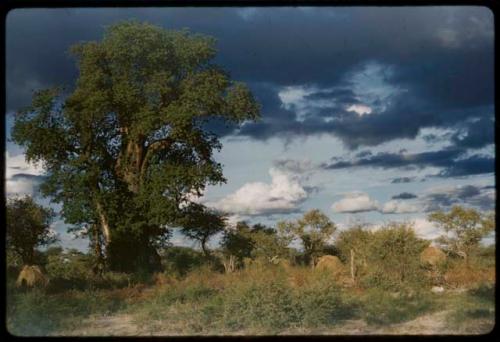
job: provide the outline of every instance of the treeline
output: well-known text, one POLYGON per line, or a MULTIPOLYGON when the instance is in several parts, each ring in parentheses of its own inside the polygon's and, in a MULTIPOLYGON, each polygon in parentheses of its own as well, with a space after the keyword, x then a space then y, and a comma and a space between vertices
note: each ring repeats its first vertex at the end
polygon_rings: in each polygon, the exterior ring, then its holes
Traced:
MULTIPOLYGON (((347 229, 339 231, 335 223, 319 210, 310 210, 297 220, 277 222, 275 227, 239 222, 233 227, 225 226, 225 221, 216 221, 217 227, 211 233, 223 231, 219 246, 211 251, 206 244, 211 235, 200 237, 192 234, 195 230, 193 225, 186 235, 200 244, 201 250, 170 245, 158 250, 162 273, 170 275, 183 276, 193 269, 206 265, 215 272, 231 273, 244 268, 252 264, 302 266, 314 268, 322 256, 329 255, 338 258, 344 280, 354 285, 367 287, 398 288, 409 286, 423 286, 430 281, 437 284, 443 281, 442 277, 453 264, 462 264, 469 268, 478 263, 483 263, 493 256, 494 247, 483 247, 479 242, 495 228, 494 213, 481 213, 476 210, 455 206, 448 212, 433 212, 427 218, 448 233, 435 241, 436 249, 447 257, 436 262, 424 263, 421 254, 432 242, 418 237, 411 222, 391 222, 375 229, 366 224, 358 223, 347 229)), ((149 272, 118 273, 104 269, 96 270, 97 257, 91 248, 87 254, 52 246, 42 253, 38 248, 56 241, 49 228, 54 214, 51 210, 38 205, 29 197, 9 199, 7 207, 7 261, 11 277, 16 277, 24 265, 38 265, 56 288, 84 288, 90 286, 103 286, 110 281, 116 286, 125 286, 134 281, 152 279, 149 272)))

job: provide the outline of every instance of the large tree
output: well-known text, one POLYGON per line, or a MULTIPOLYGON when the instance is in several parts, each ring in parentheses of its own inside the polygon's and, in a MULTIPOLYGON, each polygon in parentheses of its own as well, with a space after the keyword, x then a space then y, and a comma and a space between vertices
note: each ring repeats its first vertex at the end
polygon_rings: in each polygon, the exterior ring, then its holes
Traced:
POLYGON ((218 137, 207 129, 207 121, 217 118, 227 123, 238 123, 259 118, 259 108, 247 87, 231 80, 228 74, 212 62, 216 52, 213 38, 183 31, 169 31, 146 23, 123 22, 107 27, 102 40, 80 43, 70 49, 76 58, 79 74, 75 89, 70 94, 54 89, 44 90, 35 94, 31 106, 18 112, 12 134, 13 140, 26 148, 26 159, 31 162, 42 162, 49 178, 42 186, 43 193, 63 204, 62 215, 66 222, 85 230, 94 241, 103 241, 108 263, 112 268, 125 271, 158 267, 159 259, 155 247, 163 242, 168 234, 168 227, 176 224, 182 214, 180 208, 191 200, 193 194, 200 195, 206 185, 224 182, 221 165, 214 160, 213 151, 221 148, 218 137))
POLYGON ((15 253, 22 261, 23 265, 30 265, 34 264, 35 248, 50 244, 57 241, 57 237, 50 229, 50 225, 54 217, 54 213, 52 209, 39 205, 28 195, 23 197, 10 198, 7 200, 6 213, 6 249, 15 253))

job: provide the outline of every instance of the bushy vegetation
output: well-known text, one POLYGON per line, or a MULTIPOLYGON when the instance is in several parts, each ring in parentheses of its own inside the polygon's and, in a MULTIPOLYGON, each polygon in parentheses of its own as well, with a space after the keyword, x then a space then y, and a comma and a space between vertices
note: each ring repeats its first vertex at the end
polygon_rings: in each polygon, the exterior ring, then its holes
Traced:
MULTIPOLYGON (((29 289, 15 287, 14 282, 22 263, 15 253, 9 256, 7 311, 9 332, 20 335, 44 335, 70 331, 86 317, 120 312, 130 314, 145 333, 162 334, 226 334, 230 333, 269 334, 288 332, 329 330, 348 320, 363 320, 369 326, 375 327, 401 323, 448 308, 447 323, 454 327, 462 320, 474 321, 486 330, 494 316, 495 248, 475 245, 465 259, 456 253, 448 253, 446 260, 434 268, 421 262, 420 255, 430 242, 417 237, 411 223, 389 223, 375 230, 361 223, 341 232, 331 245, 318 233, 314 249, 300 251, 289 246, 290 236, 302 230, 277 230, 261 225, 250 226, 242 221, 235 229, 226 231, 219 249, 208 252, 185 247, 169 246, 160 252, 163 271, 155 274, 141 273, 93 272, 94 255, 55 247, 43 251, 35 250, 34 257, 51 282, 45 288, 29 289), (340 256, 341 268, 334 271, 327 267, 311 267, 315 260, 327 254, 340 256), (451 292, 436 294, 429 290, 437 285, 451 292), (229 255, 236 259, 235 268, 229 269, 226 262, 229 255)), ((479 331, 471 324, 459 331, 479 331)), ((321 221, 325 227, 330 223, 321 221)))

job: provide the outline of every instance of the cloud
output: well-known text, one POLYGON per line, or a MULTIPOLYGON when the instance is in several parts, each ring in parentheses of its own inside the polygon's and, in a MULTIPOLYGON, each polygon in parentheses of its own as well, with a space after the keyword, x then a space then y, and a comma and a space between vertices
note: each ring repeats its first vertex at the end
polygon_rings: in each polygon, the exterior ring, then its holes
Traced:
POLYGON ((418 196, 412 193, 404 192, 397 195, 392 196, 392 199, 403 199, 401 200, 412 199, 417 198, 418 196))
POLYGON ((288 172, 292 174, 299 175, 304 175, 312 172, 316 170, 316 166, 312 162, 310 159, 299 159, 301 160, 293 159, 278 159, 273 162, 273 166, 285 172, 288 172))
POLYGON ((409 183, 413 181, 415 181, 415 177, 399 177, 391 180, 391 183, 397 184, 404 183, 409 183))
POLYGON ((298 180, 290 176, 289 174, 272 167, 269 171, 272 179, 270 184, 259 182, 253 182, 245 184, 235 192, 216 202, 207 203, 207 205, 231 214, 248 215, 256 216, 259 215, 270 215, 274 214, 295 212, 299 210, 299 205, 307 199, 308 193, 298 180))
POLYGON ((454 205, 461 205, 472 206, 484 210, 494 210, 496 199, 496 190, 488 186, 464 185, 458 185, 456 186, 448 186, 431 188, 425 191, 423 196, 421 196, 421 202, 424 208, 424 211, 429 212, 440 210, 445 210, 454 205))
MULTIPOLYGON (((356 167, 370 167, 387 169, 391 168, 420 169, 427 167, 437 167, 442 169, 439 173, 432 176, 445 177, 453 177, 488 173, 495 172, 494 157, 478 154, 463 157, 464 150, 453 148, 446 148, 438 151, 428 151, 417 153, 407 153, 401 150, 399 153, 385 152, 380 152, 375 155, 371 154, 365 157, 349 160, 340 160, 330 164, 324 163, 320 167, 329 170, 342 169, 356 167)), ((399 178, 398 182, 410 180, 408 178, 399 178)))
POLYGON ((5 172, 6 180, 6 192, 7 196, 24 195, 34 195, 36 192, 38 187, 44 178, 44 170, 40 167, 26 162, 24 154, 12 156, 8 150, 5 152, 6 174, 5 172))
POLYGON ((467 122, 454 133, 451 137, 451 141, 455 146, 468 149, 477 149, 488 145, 494 143, 494 118, 489 116, 485 117, 479 117, 478 119, 467 122))
POLYGON ((357 114, 361 116, 363 115, 372 113, 372 109, 368 106, 360 104, 356 104, 352 105, 345 109, 348 111, 352 111, 357 113, 357 114))
POLYGON ((414 220, 414 229, 416 233, 419 237, 424 239, 433 240, 445 234, 445 232, 436 226, 431 222, 424 218, 418 218, 414 220))
POLYGON ((406 201, 401 201, 391 200, 387 202, 386 202, 383 207, 382 206, 381 212, 385 214, 395 214, 410 213, 414 213, 420 211, 420 209, 417 205, 409 203, 406 201))
POLYGON ((368 194, 361 192, 354 192, 345 194, 344 198, 332 204, 332 208, 335 212, 344 213, 355 213, 379 210, 379 206, 378 202, 371 199, 368 194))
MULTIPOLYGON (((190 8, 140 9, 24 9, 11 12, 7 19, 6 55, 7 71, 7 107, 9 112, 29 103, 31 90, 54 85, 73 86, 78 71, 73 60, 66 52, 70 45, 79 41, 100 39, 105 26, 119 20, 133 18, 176 29, 188 27, 193 31, 216 36, 218 53, 216 62, 225 67, 234 78, 247 82, 262 104, 263 120, 239 130, 215 124, 211 126, 219 133, 226 135, 234 134, 259 139, 274 137, 292 139, 302 136, 329 134, 337 136, 350 148, 366 145, 371 146, 399 138, 414 138, 422 128, 462 125, 472 117, 493 117, 493 18, 490 11, 483 7, 397 8, 265 8, 190 8)), ((472 140, 482 137, 472 134, 463 143, 477 145, 483 144, 472 140)), ((490 135, 485 135, 483 140, 492 142, 490 135)))

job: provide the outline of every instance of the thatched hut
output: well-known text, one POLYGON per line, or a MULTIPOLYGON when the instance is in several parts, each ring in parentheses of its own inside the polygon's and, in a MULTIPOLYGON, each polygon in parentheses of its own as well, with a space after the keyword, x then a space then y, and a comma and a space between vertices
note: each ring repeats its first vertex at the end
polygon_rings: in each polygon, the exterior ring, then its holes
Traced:
POLYGON ((46 286, 49 281, 47 277, 43 274, 38 266, 31 266, 25 265, 21 271, 17 279, 16 284, 17 287, 25 286, 27 287, 42 286, 46 286))
POLYGON ((318 261, 315 267, 316 270, 324 270, 329 271, 335 274, 339 274, 343 272, 344 270, 344 266, 338 257, 330 255, 324 255, 318 259, 318 261))
POLYGON ((436 266, 442 263, 446 260, 446 255, 442 250, 438 248, 433 246, 430 246, 425 249, 424 249, 420 255, 420 259, 422 263, 431 265, 432 266, 436 266))

